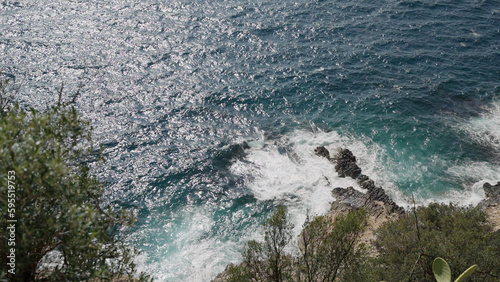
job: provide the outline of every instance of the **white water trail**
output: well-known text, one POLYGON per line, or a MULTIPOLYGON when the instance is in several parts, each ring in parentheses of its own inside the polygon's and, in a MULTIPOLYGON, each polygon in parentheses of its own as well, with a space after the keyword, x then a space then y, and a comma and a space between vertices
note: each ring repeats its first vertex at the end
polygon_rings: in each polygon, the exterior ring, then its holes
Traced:
POLYGON ((180 222, 175 232, 172 232, 173 225, 157 226, 153 228, 164 229, 164 238, 157 237, 157 248, 153 254, 159 257, 159 259, 149 257, 145 254, 140 255, 136 260, 139 272, 143 271, 149 274, 157 281, 172 281, 176 282, 187 281, 211 281, 219 273, 223 271, 228 263, 239 259, 241 248, 245 242, 251 240, 252 236, 244 236, 230 240, 221 239, 223 234, 209 235, 212 227, 215 223, 213 216, 213 210, 205 207, 187 207, 179 213, 179 217, 176 221, 180 222), (165 243, 166 239, 171 242, 165 243))

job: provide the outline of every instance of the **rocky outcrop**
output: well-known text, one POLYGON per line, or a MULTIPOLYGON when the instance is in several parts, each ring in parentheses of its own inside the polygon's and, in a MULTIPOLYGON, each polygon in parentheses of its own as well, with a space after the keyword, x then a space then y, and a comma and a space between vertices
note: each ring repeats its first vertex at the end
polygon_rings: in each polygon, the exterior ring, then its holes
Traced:
POLYGON ((351 210, 361 208, 361 207, 365 208, 369 211, 367 221, 367 229, 361 234, 360 243, 364 243, 370 254, 374 256, 378 255, 375 247, 372 242, 376 237, 375 233, 378 228, 388 221, 392 221, 402 216, 400 213, 389 211, 388 206, 384 203, 380 201, 372 201, 367 193, 363 193, 351 187, 345 188, 335 188, 332 192, 336 200, 331 204, 331 208, 329 214, 330 218, 334 221, 338 214, 343 214, 347 213, 351 210))
POLYGON ((341 148, 333 158, 333 160, 335 163, 335 169, 340 177, 350 177, 356 179, 361 173, 361 169, 356 163, 356 158, 350 150, 341 148))
POLYGON ((496 185, 492 185, 489 183, 485 183, 483 186, 484 192, 485 190, 486 197, 498 203, 500 202, 500 180, 496 185))
POLYGON ((360 192, 355 190, 351 187, 347 188, 335 188, 333 193, 337 200, 345 203, 354 207, 369 206, 374 202, 378 201, 383 203, 389 213, 404 213, 404 208, 399 206, 385 193, 384 189, 379 186, 375 185, 374 181, 367 176, 362 174, 362 169, 356 164, 356 158, 350 150, 340 148, 334 157, 330 157, 330 152, 323 146, 315 148, 315 153, 321 157, 325 157, 333 163, 335 164, 335 169, 340 177, 350 177, 356 180, 360 187, 367 190, 366 194, 360 192))
POLYGON ((496 206, 500 205, 500 182, 497 182, 497 184, 493 185, 489 183, 485 183, 483 186, 486 198, 479 203, 478 206, 479 208, 484 209, 491 206, 496 206))
POLYGON ((332 193, 335 197, 337 202, 341 203, 353 209, 357 209, 369 205, 370 200, 369 199, 368 194, 360 192, 361 191, 356 190, 352 187, 342 188, 341 187, 332 189, 332 193))
POLYGON ((317 155, 321 157, 324 157, 331 161, 330 154, 328 150, 323 146, 320 146, 318 147, 314 150, 317 155))
POLYGON ((389 213, 395 212, 400 214, 404 213, 404 208, 399 206, 387 195, 382 187, 375 185, 374 181, 368 178, 368 176, 363 175, 357 179, 357 182, 362 188, 367 189, 367 193, 371 201, 378 201, 383 202, 388 209, 389 213))
POLYGON ((497 182, 497 184, 493 185, 489 183, 485 183, 483 186, 486 198, 479 203, 478 206, 481 209, 488 215, 489 220, 493 225, 494 230, 500 230, 500 182, 497 182))

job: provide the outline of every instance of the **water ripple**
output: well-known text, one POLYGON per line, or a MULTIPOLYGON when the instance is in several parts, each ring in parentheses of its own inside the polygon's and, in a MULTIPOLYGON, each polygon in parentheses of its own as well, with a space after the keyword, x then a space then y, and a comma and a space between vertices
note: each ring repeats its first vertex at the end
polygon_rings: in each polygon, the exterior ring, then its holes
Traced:
MULTIPOLYGON (((108 185, 107 198, 111 204, 131 209, 138 214, 138 228, 129 234, 131 242, 138 244, 145 254, 141 265, 164 281, 208 281, 228 263, 239 260, 238 250, 246 239, 256 238, 258 225, 272 209, 275 200, 257 195, 281 195, 257 185, 277 181, 272 172, 279 159, 294 169, 296 164, 274 149, 289 136, 311 132, 336 139, 324 142, 333 144, 346 138, 361 148, 376 147, 378 169, 366 163, 397 196, 415 191, 426 201, 434 196, 444 198, 462 189, 475 196, 481 178, 472 166, 489 167, 488 179, 496 175, 498 164, 492 163, 488 148, 498 149, 498 138, 494 135, 496 100, 499 94, 500 54, 500 5, 492 0, 356 1, 180 0, 164 2, 155 0, 84 1, 3 0, 0 5, 0 69, 20 91, 20 104, 41 109, 56 102, 59 89, 64 85, 65 100, 80 89, 82 94, 76 105, 94 126, 96 142, 103 144, 106 163, 95 171, 108 185), (271 159, 274 164, 264 180, 260 175, 241 176, 230 169, 236 164, 256 173, 263 170, 248 162, 263 152, 270 152, 259 161, 271 159), (461 187, 463 170, 474 174, 467 187, 461 187), (263 150, 247 148, 248 143, 263 150)), ((304 182, 292 200, 284 202, 296 209, 319 192, 312 183, 304 182)), ((309 152, 299 151, 297 155, 308 156, 309 152)))

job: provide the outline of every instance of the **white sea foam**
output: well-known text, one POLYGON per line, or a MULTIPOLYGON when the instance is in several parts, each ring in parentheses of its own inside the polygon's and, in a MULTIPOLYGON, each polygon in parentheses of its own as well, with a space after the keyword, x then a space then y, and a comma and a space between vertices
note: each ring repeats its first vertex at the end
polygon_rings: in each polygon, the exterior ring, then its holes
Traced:
POLYGON ((462 165, 458 165, 448 169, 448 173, 453 177, 457 179, 459 183, 462 183, 463 191, 450 191, 448 197, 454 202, 464 205, 476 205, 485 198, 485 195, 483 187, 484 183, 488 182, 494 184, 500 180, 500 166, 487 162, 472 162, 462 165))
POLYGON ((158 244, 158 248, 154 253, 161 258, 158 261, 144 254, 139 256, 136 261, 139 266, 138 270, 151 274, 158 281, 211 281, 219 273, 223 271, 228 262, 239 260, 240 254, 240 250, 244 243, 257 235, 250 232, 250 236, 243 236, 234 240, 223 240, 218 236, 214 236, 208 235, 214 223, 212 216, 213 212, 209 209, 201 207, 188 207, 179 213, 180 228, 173 234, 170 224, 163 226, 165 239, 160 236, 156 237, 159 242, 172 239, 170 243, 164 244, 158 244))
POLYGON ((416 200, 419 205, 427 205, 434 202, 443 203, 454 203, 463 206, 475 206, 485 198, 485 195, 483 187, 484 183, 488 182, 493 184, 500 180, 500 166, 487 162, 470 162, 459 165, 456 165, 449 168, 445 171, 446 175, 455 183, 459 183, 460 186, 456 187, 457 189, 447 191, 441 194, 436 194, 431 197, 423 197, 418 194, 416 196, 416 200))
POLYGON ((466 131, 471 137, 475 142, 494 149, 496 153, 500 153, 500 102, 494 102, 489 106, 485 108, 483 113, 478 117, 473 118, 459 127, 462 130, 466 131))
MULTIPOLYGON (((434 200, 444 202, 453 202, 465 205, 477 205, 485 196, 483 187, 484 183, 488 182, 493 184, 500 180, 500 166, 498 163, 474 161, 453 166, 447 170, 447 174, 454 179, 456 183, 461 183, 463 189, 460 191, 456 190, 447 192, 441 197, 434 200)), ((466 132, 472 140, 490 150, 492 156, 500 154, 500 102, 495 102, 484 108, 484 112, 477 117, 472 118, 466 122, 458 126, 458 130, 466 132)))
MULTIPOLYGON (((264 134, 258 139, 248 142, 247 154, 242 159, 235 159, 230 169, 232 173, 244 179, 244 184, 258 201, 272 200, 277 204, 282 204, 288 207, 291 219, 295 226, 294 234, 298 235, 306 218, 307 210, 312 215, 324 214, 328 211, 333 200, 331 190, 336 187, 352 187, 362 190, 353 179, 338 177, 333 164, 324 158, 319 157, 313 152, 316 147, 322 145, 328 148, 333 156, 338 147, 348 148, 355 154, 364 172, 382 186, 388 185, 378 176, 382 164, 379 157, 385 153, 382 149, 368 139, 359 138, 339 134, 335 131, 325 132, 316 129, 312 131, 299 130, 275 139, 266 139, 264 134)), ((157 281, 209 281, 224 269, 229 262, 238 262, 241 258, 240 252, 245 242, 253 239, 263 240, 259 223, 246 230, 241 230, 233 234, 213 234, 214 218, 214 208, 207 206, 188 206, 174 214, 165 226, 150 226, 154 231, 157 242, 156 250, 147 252, 150 257, 143 255, 138 258, 137 262, 141 270, 151 273, 157 281)), ((296 251, 294 241, 288 251, 296 251)), ((234 214, 232 218, 241 216, 234 214)))
POLYGON ((384 168, 380 157, 386 153, 382 148, 367 138, 341 135, 334 131, 326 132, 316 129, 311 131, 299 130, 286 135, 278 139, 267 140, 263 138, 252 142, 245 158, 234 163, 231 168, 232 173, 245 178, 245 184, 257 199, 262 201, 273 200, 288 207, 298 235, 308 211, 313 215, 327 213, 331 203, 334 199, 331 194, 331 190, 336 187, 346 187, 351 186, 358 190, 363 191, 353 178, 340 178, 335 171, 334 165, 324 158, 318 157, 313 150, 318 146, 325 146, 332 156, 338 148, 347 148, 353 152, 364 174, 368 175, 378 184, 389 190, 388 193, 404 202, 400 192, 395 186, 382 177, 384 168))
MULTIPOLYGON (((246 142, 249 146, 244 157, 235 160, 230 169, 233 174, 244 179, 244 184, 258 201, 270 201, 287 206, 295 228, 294 233, 298 236, 306 217, 307 211, 314 215, 327 213, 334 198, 330 195, 333 188, 350 186, 362 191, 354 179, 338 177, 333 164, 324 158, 318 157, 313 150, 318 146, 325 146, 333 156, 337 148, 348 148, 356 156, 358 164, 366 174, 385 190, 398 204, 406 207, 410 201, 391 180, 399 177, 393 174, 397 165, 388 158, 386 150, 365 136, 342 135, 335 131, 325 132, 315 128, 314 130, 298 130, 280 137, 266 138, 264 133, 260 138, 246 142)), ((241 258, 240 251, 245 242, 252 239, 262 240, 261 229, 257 225, 242 236, 233 236, 227 240, 221 240, 219 236, 208 235, 210 228, 214 223, 213 212, 209 207, 187 207, 182 216, 182 229, 176 231, 172 243, 162 247, 169 248, 173 246, 178 249, 171 251, 159 250, 161 260, 151 263, 147 257, 140 257, 140 264, 159 281, 209 281, 224 269, 228 262, 238 262, 241 258)), ((452 202, 464 205, 476 204, 484 198, 483 183, 500 181, 500 166, 486 162, 474 162, 452 166, 444 173, 459 183, 464 183, 461 190, 448 191, 443 194, 423 197, 415 190, 415 196, 418 204, 426 205, 432 202, 452 202)), ((472 130, 473 125, 499 122, 494 115, 484 115, 481 121, 472 121, 463 127, 470 128, 472 132, 477 133, 478 129, 472 130)), ((493 126, 486 126, 488 134, 499 134, 493 126)), ((293 242, 289 251, 295 251, 293 242)))

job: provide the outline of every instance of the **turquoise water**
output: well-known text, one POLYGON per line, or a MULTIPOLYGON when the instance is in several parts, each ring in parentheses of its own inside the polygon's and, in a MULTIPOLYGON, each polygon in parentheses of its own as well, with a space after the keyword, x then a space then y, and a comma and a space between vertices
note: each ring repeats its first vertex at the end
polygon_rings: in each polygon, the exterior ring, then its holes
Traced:
POLYGON ((298 233, 308 209, 317 214, 326 212, 331 201, 330 189, 357 185, 353 180, 337 178, 330 163, 313 155, 315 146, 323 145, 332 151, 339 147, 350 148, 358 158, 360 167, 399 203, 405 205, 413 195, 422 205, 434 201, 449 201, 473 205, 484 197, 483 182, 500 180, 500 3, 496 1, 306 1, 229 0, 225 1, 104 1, 8 1, 0 1, 0 69, 20 91, 19 98, 23 105, 41 108, 56 101, 62 83, 68 96, 82 88, 77 106, 93 124, 96 143, 103 144, 107 162, 94 170, 108 185, 106 199, 111 205, 135 211, 138 224, 126 234, 128 242, 136 245, 144 252, 138 260, 140 267, 161 281, 209 281, 229 263, 241 260, 239 252, 245 241, 259 238, 259 225, 279 203, 289 206, 298 233))

